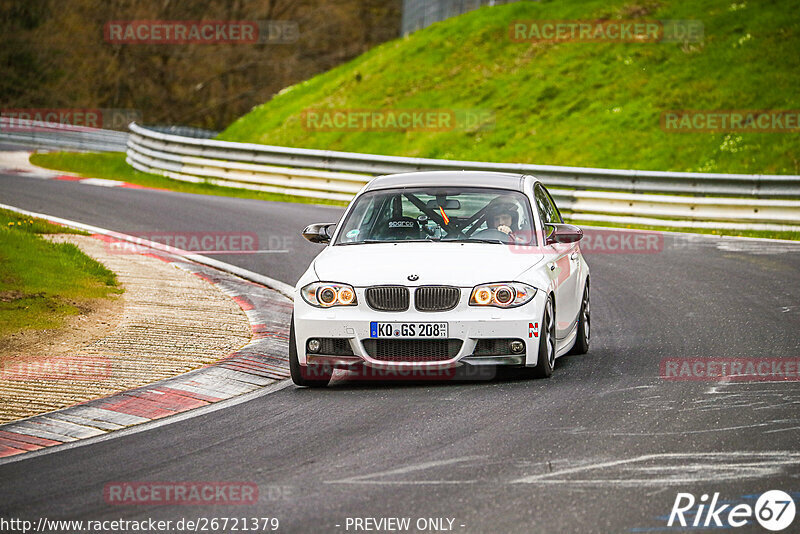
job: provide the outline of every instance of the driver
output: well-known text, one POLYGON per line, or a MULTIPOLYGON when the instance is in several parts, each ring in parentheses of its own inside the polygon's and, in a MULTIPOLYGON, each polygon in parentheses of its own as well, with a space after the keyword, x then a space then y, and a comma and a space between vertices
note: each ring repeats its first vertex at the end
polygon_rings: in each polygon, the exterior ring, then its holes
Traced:
POLYGON ((512 202, 504 201, 489 206, 487 213, 487 224, 490 229, 495 229, 508 235, 513 238, 519 218, 516 205, 512 202))

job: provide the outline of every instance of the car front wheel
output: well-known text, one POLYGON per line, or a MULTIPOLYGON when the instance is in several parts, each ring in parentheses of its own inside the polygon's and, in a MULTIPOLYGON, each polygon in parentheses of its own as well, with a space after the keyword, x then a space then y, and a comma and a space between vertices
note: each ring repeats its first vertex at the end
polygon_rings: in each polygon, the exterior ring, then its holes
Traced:
POLYGON ((537 365, 531 370, 534 377, 541 378, 546 378, 551 376, 555 365, 556 345, 555 317, 552 297, 548 296, 545 304, 541 326, 537 365))
POLYGON ((590 311, 589 288, 589 283, 587 279, 584 291, 580 310, 576 342, 569 354, 585 354, 589 351, 590 329, 590 311))

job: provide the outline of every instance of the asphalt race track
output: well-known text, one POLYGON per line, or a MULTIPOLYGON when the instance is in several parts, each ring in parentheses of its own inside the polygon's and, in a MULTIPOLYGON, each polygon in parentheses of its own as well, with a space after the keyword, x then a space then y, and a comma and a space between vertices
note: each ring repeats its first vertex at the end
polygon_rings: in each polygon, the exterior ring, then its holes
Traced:
MULTIPOLYGON (((589 355, 560 358, 552 379, 446 383, 338 383, 324 390, 288 388, 246 403, 135 434, 0 465, 0 516, 33 519, 172 519, 206 517, 278 517, 281 532, 354 532, 346 518, 397 517, 451 519, 454 532, 638 532, 663 530, 677 493, 720 494, 720 499, 754 504, 754 496, 776 488, 800 496, 800 382, 715 382, 661 379, 659 362, 666 358, 800 358, 800 245, 666 235, 662 251, 652 254, 591 254, 593 338, 589 355), (104 484, 116 481, 245 481, 259 484, 260 501, 252 506, 109 506, 103 499, 104 484)), ((0 203, 129 233, 210 231, 255 232, 271 253, 215 257, 293 285, 319 249, 298 236, 305 224, 338 220, 341 210, 327 207, 90 186, 62 181, 0 176, 0 203)), ((758 524, 737 530, 757 532, 758 524)))

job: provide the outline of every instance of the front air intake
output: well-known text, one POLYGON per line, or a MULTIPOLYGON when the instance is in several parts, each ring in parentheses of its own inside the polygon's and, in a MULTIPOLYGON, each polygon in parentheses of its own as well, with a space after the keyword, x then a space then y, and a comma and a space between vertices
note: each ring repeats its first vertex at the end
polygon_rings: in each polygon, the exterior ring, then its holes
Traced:
POLYGON ((363 343, 365 350, 370 357, 376 360, 388 362, 430 362, 451 360, 456 357, 463 343, 460 339, 434 339, 426 340, 404 339, 365 339, 363 343))
POLYGON ((424 286, 416 289, 415 294, 415 306, 417 310, 425 312, 447 311, 457 307, 461 295, 461 291, 458 287, 442 286, 424 286))
POLYGON ((410 296, 408 288, 401 286, 377 286, 366 289, 366 299, 370 308, 380 311, 388 311, 393 312, 406 311, 409 307, 410 296))

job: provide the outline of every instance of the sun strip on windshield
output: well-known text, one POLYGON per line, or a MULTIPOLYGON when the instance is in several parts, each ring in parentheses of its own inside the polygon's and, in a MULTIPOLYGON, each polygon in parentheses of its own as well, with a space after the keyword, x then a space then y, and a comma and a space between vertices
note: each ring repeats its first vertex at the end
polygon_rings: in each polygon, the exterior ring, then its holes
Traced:
POLYGON ((439 209, 441 214, 445 225, 449 226, 449 222, 450 222, 449 218, 445 212, 442 206, 440 204, 439 209))

